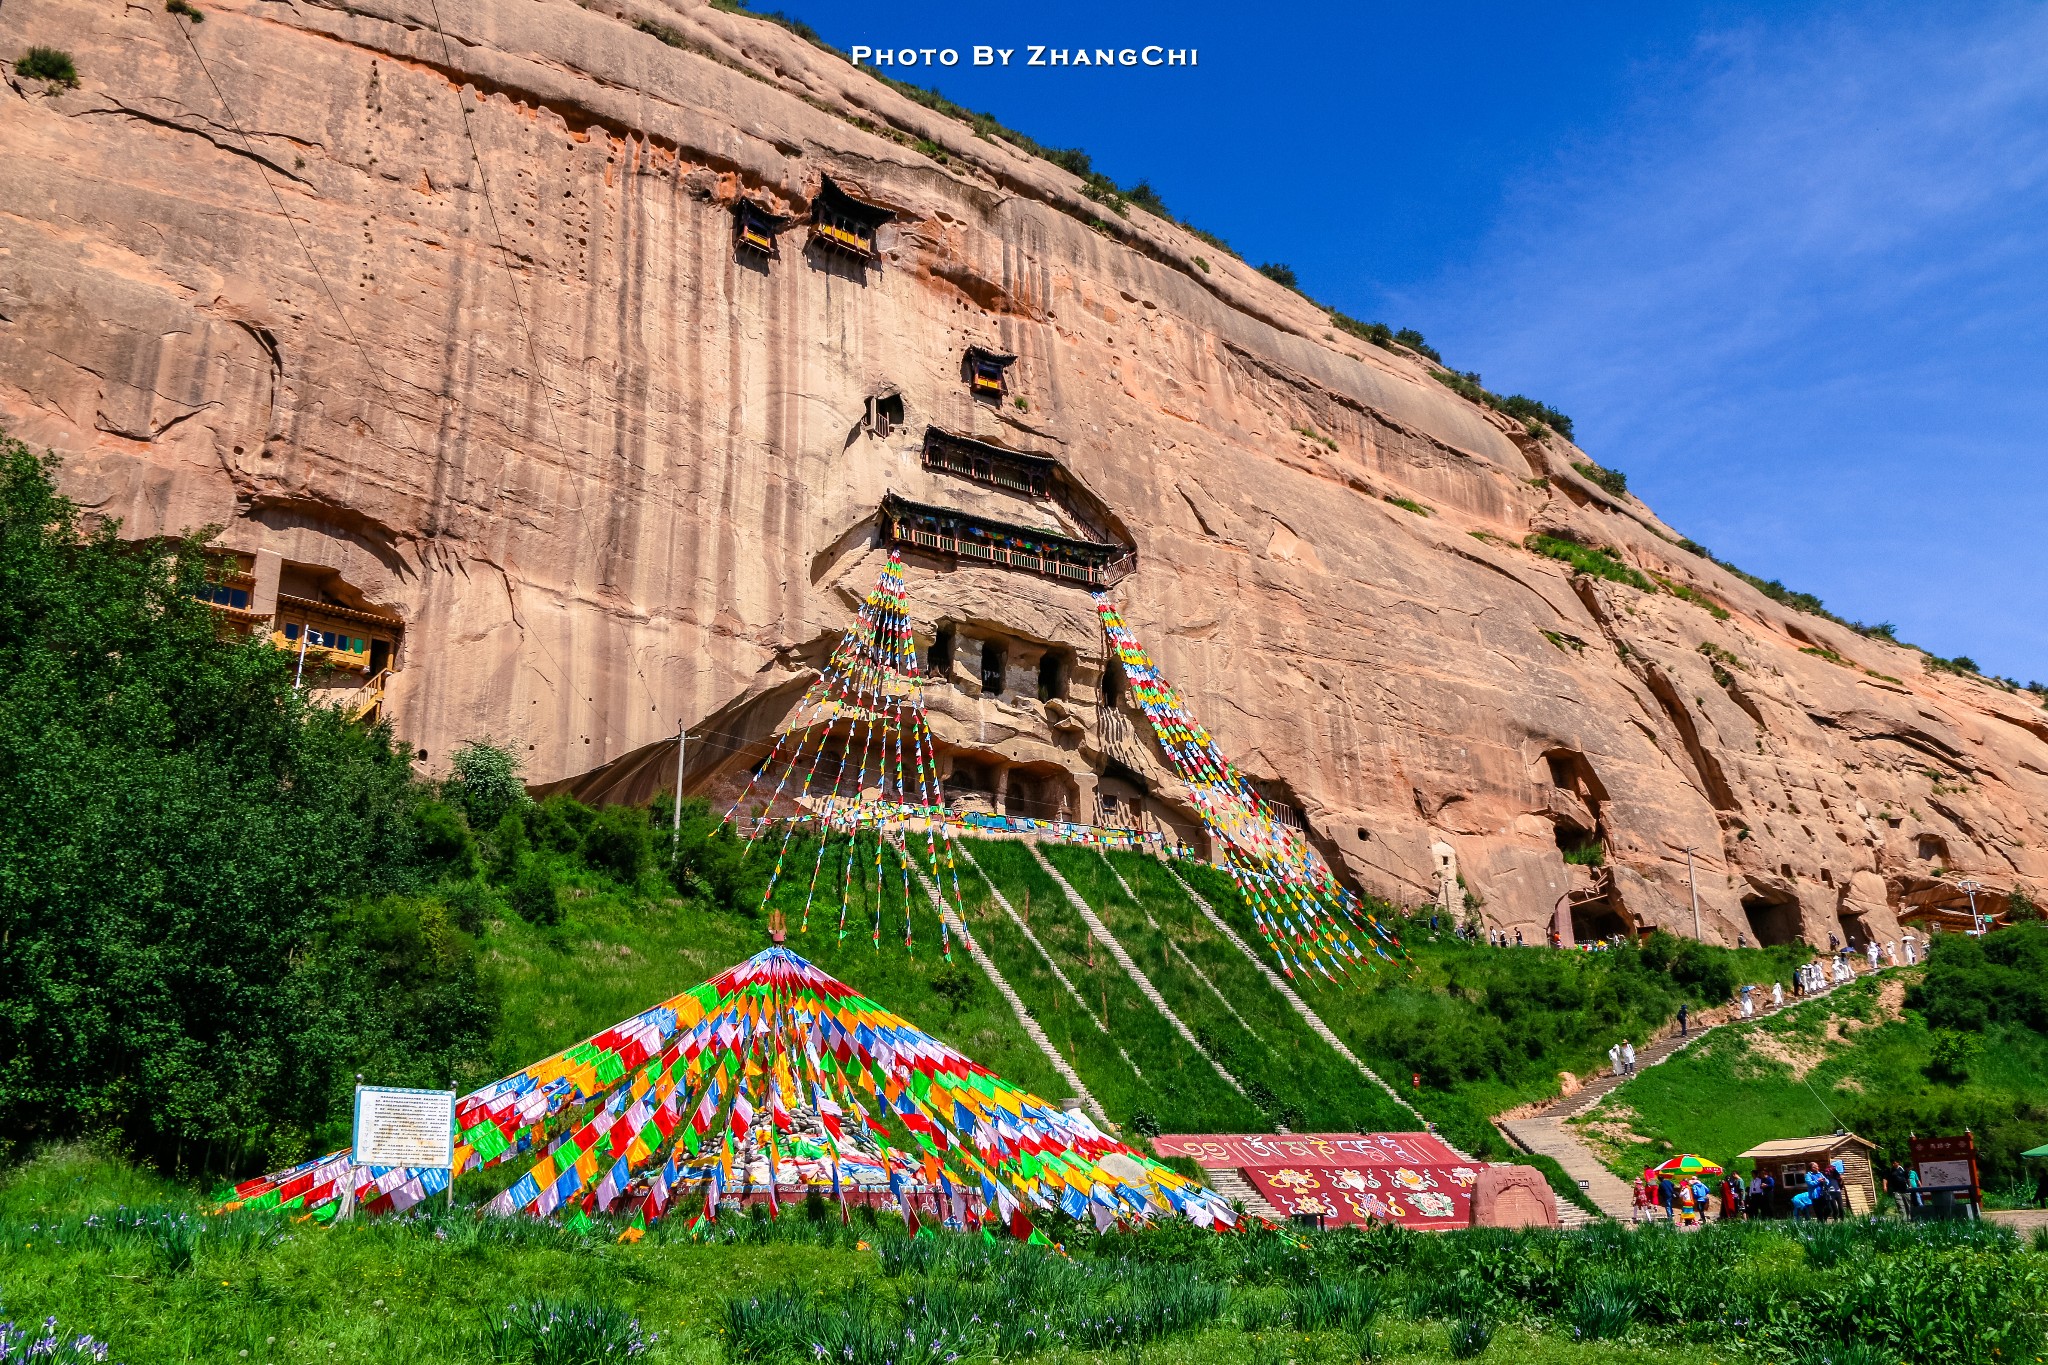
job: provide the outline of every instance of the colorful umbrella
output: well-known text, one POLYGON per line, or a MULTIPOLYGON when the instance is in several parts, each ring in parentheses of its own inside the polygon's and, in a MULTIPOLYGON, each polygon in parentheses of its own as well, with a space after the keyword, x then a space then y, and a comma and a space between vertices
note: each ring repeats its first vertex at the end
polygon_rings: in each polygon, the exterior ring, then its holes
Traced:
POLYGON ((1671 1159, 1654 1168, 1659 1173, 1679 1175, 1716 1175, 1724 1173, 1722 1167, 1701 1156, 1687 1153, 1671 1159))

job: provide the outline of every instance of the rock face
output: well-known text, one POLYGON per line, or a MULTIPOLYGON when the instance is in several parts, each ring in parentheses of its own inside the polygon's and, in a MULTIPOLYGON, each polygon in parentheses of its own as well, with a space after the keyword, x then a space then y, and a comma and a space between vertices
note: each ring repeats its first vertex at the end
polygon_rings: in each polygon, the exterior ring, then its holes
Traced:
MULTIPOLYGON (((1113 593, 1125 615, 1224 746, 1365 890, 1474 913, 1504 931, 1696 930, 1711 940, 1895 936, 1900 907, 1962 899, 1936 868, 1978 876, 1993 909, 2011 885, 2048 882, 2048 716, 2034 698, 1926 670, 1919 655, 1782 607, 1693 553, 1638 500, 1608 494, 1574 470, 1583 455, 1458 398, 1417 361, 1337 334, 1316 307, 1163 220, 1089 201, 1074 177, 921 107, 770 23, 692 5, 553 0, 224 0, 192 27, 156 6, 14 0, 0 11, 0 48, 65 47, 83 76, 74 91, 11 80, 0 143, 0 421, 62 457, 66 491, 138 536, 216 524, 222 546, 331 578, 405 626, 384 708, 433 769, 465 737, 513 742, 537 781, 665 771, 652 749, 684 719, 700 739, 689 781, 723 791, 789 709, 876 574, 885 494, 1044 531, 1086 529, 1047 500, 924 467, 928 426, 1051 456, 1136 553, 1113 593), (805 221, 825 175, 891 213, 872 263, 814 240, 805 221), (1533 532, 1609 547, 1654 590, 1582 575, 1522 547, 1533 532), (793 218, 771 257, 736 247, 732 206, 742 195, 793 218), (1016 355, 1002 398, 976 397, 961 362, 969 345, 1016 355), (1599 843, 1605 867, 1563 861, 1599 843)), ((932 706, 956 792, 1092 819, 1146 818, 1192 832, 1140 720, 1119 700, 1086 589, 1028 572, 912 550, 909 589, 923 644, 951 641, 932 706)))

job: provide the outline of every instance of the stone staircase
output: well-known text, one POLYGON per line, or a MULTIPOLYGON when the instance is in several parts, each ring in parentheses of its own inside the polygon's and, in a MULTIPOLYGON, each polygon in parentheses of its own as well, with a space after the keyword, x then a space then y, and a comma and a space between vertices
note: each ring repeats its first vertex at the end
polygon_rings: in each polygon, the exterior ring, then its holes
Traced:
POLYGON ((1206 1184, 1213 1190, 1234 1204, 1242 1206, 1247 1213, 1282 1225, 1289 1221, 1288 1215, 1271 1204, 1241 1172, 1234 1168, 1217 1168, 1201 1167, 1206 1184))
MULTIPOLYGON (((1571 1095, 1564 1096, 1527 1118, 1498 1120, 1496 1125, 1512 1144, 1525 1152, 1552 1157, 1582 1187, 1607 1216, 1629 1224, 1634 1218, 1632 1189, 1603 1165, 1567 1123, 1585 1113, 1632 1078, 1608 1072, 1589 1081, 1571 1095)), ((1726 1017, 1703 1021, 1696 1018, 1684 1037, 1674 1032, 1652 1041, 1637 1052, 1636 1073, 1666 1060, 1718 1029, 1733 1024, 1750 1023, 1820 997, 1790 997, 1782 1007, 1765 1006, 1747 1020, 1732 1010, 1726 1017)), ((1559 1211, 1567 1226, 1575 1226, 1562 1203, 1559 1211)), ((1581 1209, 1575 1211, 1582 1220, 1591 1221, 1581 1209)))

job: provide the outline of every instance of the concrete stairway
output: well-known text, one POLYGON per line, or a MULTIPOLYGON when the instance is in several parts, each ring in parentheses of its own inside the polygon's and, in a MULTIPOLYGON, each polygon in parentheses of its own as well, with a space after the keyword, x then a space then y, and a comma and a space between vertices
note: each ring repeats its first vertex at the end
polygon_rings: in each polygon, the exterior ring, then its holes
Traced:
POLYGON ((1356 1068, 1367 1080, 1382 1090, 1399 1106, 1413 1115, 1419 1129, 1427 1126, 1420 1113, 1353 1053, 1320 1017, 1264 959, 1173 869, 1169 862, 1164 866, 1184 893, 1211 923, 1213 927, 1265 976, 1268 982, 1300 1016, 1313 1032, 1356 1068))
POLYGON ((1087 903, 1033 842, 1027 842, 1026 847, 1042 869, 1054 880, 1071 906, 1154 1007, 1172 1026, 1189 1046, 1210 1063, 1219 1076, 1241 1095, 1245 1094, 1243 1085, 1201 1046, 1193 1033, 1168 1004, 1156 987, 1087 903))
POLYGON ((1097 1122, 1107 1126, 1107 1115, 1068 1060, 1060 1054, 1021 998, 940 894, 923 869, 911 861, 911 865, 934 908, 949 930, 967 944, 970 955, 1012 1009, 1022 1030, 1042 1052, 1082 1105, 1097 1122))
POLYGON ((1206 1185, 1233 1203, 1241 1205, 1250 1214, 1283 1224, 1289 1221, 1288 1215, 1270 1203, 1237 1169, 1202 1167, 1206 1185))

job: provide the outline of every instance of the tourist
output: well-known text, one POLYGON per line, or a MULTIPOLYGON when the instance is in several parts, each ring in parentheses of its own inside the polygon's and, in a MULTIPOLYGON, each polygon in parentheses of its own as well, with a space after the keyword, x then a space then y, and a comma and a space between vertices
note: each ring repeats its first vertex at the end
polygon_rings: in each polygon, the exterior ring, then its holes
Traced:
POLYGON ((1621 1069, 1621 1050, 1618 1043, 1609 1048, 1610 1066, 1610 1074, 1618 1077, 1622 1074, 1621 1069))
POLYGON ((1814 1206, 1823 1196, 1827 1181, 1821 1175, 1818 1163, 1810 1162, 1804 1180, 1804 1188, 1793 1196, 1793 1218, 1797 1221, 1802 1221, 1810 1214, 1815 1212, 1814 1206))
POLYGON ((1755 1218, 1768 1211, 1768 1190, 1764 1173, 1760 1168, 1753 1171, 1743 1198, 1743 1205, 1746 1217, 1755 1218))
POLYGON ((1869 970, 1874 971, 1878 970, 1880 966, 1880 950, 1876 941, 1872 940, 1866 946, 1866 956, 1869 970))
POLYGON ((1823 1169, 1823 1176, 1827 1184, 1828 1200, 1832 1217, 1838 1220, 1845 1219, 1849 1213, 1848 1205, 1844 1163, 1842 1159, 1836 1158, 1823 1169))
POLYGON ((1636 1072, 1636 1054, 1631 1041, 1624 1039, 1622 1047, 1623 1076, 1633 1076, 1636 1072))
POLYGON ((1653 1169, 1646 1168, 1632 1184, 1632 1204, 1634 1221, 1639 1224, 1646 1223, 1654 1217, 1655 1197, 1655 1182, 1653 1169))
POLYGON ((1782 1009, 1784 1002, 1784 991, 1782 982, 1774 981, 1772 985, 1773 1009, 1782 1009))
POLYGON ((1906 965, 1911 966, 1916 964, 1916 945, 1912 935, 1908 933, 1902 936, 1906 965))
POLYGON ((1753 1017, 1753 985, 1745 984, 1740 989, 1740 1013, 1743 1018, 1753 1017))
POLYGON ((1659 1202, 1664 1211, 1667 1223, 1675 1224, 1677 1215, 1678 1191, 1672 1180, 1668 1174, 1661 1177, 1658 1184, 1659 1202))
POLYGON ((1720 1191, 1720 1219, 1725 1222, 1740 1219, 1742 1212, 1742 1186, 1739 1176, 1729 1173, 1724 1173, 1720 1191))
POLYGON ((2034 1203, 2036 1208, 2048 1208, 2048 1161, 2043 1161, 2040 1165, 2034 1195, 2034 1203))
POLYGON ((1682 1000, 1677 1009, 1677 1019, 1680 1037, 1684 1038, 1688 1036, 1688 1007, 1682 1000))
POLYGON ((1738 930, 1737 942, 1736 946, 1739 950, 1747 947, 1746 937, 1743 931, 1738 930))
POLYGON ((1840 948, 1841 944, 1839 937, 1831 931, 1828 936, 1830 953, 1834 953, 1840 948))
POLYGON ((1514 932, 1514 945, 1519 948, 1524 946, 1523 933, 1522 929, 1517 927, 1514 932))
POLYGON ((1695 1181, 1681 1181, 1677 1187, 1677 1213, 1675 1221, 1680 1228, 1688 1228, 1697 1226, 1700 1220, 1700 1210, 1695 1194, 1695 1181))
MULTIPOLYGON (((1886 1192, 1890 1194, 1901 1217, 1910 1217, 1909 1201, 1911 1190, 1910 1172, 1903 1162, 1895 1159, 1885 1173, 1886 1192)), ((2048 1176, 2048 1169, 2044 1169, 2044 1176, 2048 1176)))

